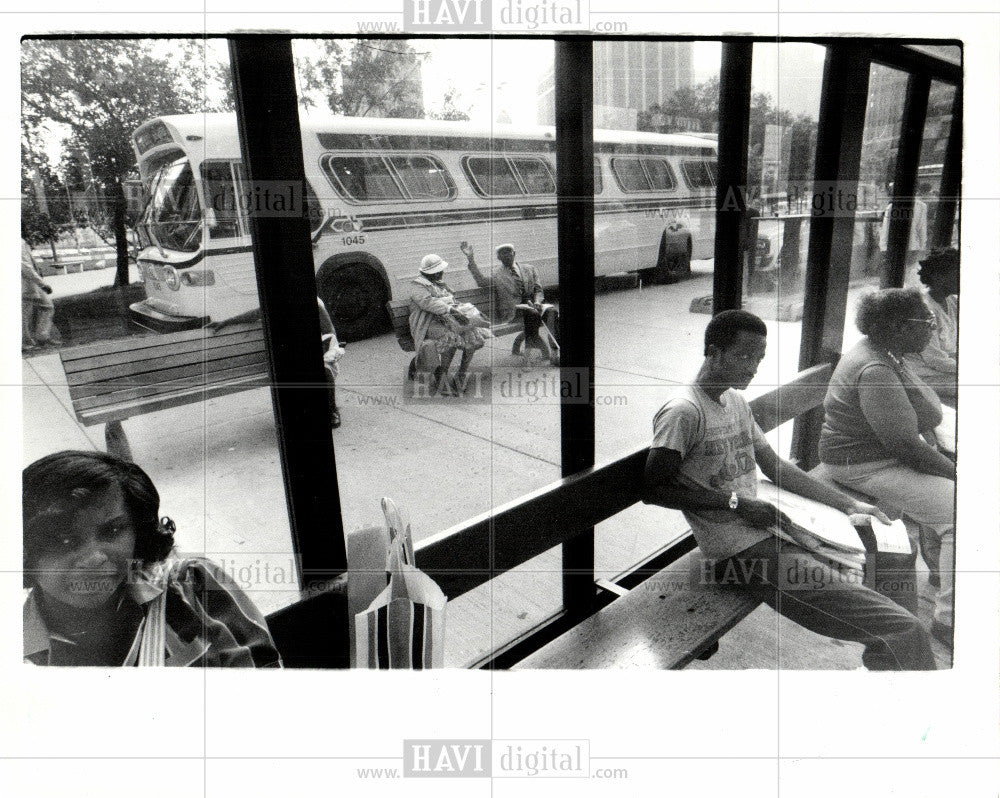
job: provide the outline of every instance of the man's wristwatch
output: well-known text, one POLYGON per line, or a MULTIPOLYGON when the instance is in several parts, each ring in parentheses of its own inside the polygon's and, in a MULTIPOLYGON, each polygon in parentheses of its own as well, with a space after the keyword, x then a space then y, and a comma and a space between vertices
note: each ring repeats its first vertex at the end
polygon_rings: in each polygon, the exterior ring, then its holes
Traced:
POLYGON ((728 503, 729 508, 734 511, 738 509, 739 503, 739 498, 737 492, 733 491, 730 496, 728 503))

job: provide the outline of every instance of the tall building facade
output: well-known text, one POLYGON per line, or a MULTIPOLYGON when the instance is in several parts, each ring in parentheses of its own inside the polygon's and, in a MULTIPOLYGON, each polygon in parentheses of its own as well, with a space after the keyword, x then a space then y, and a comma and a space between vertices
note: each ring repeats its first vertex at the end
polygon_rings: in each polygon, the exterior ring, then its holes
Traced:
MULTIPOLYGON (((645 111, 655 104, 661 104, 679 88, 691 86, 693 82, 692 47, 691 42, 627 41, 604 41, 594 43, 594 122, 596 127, 635 128, 637 114, 645 111)), ((538 83, 538 120, 540 124, 554 124, 554 74, 551 68, 538 83)))

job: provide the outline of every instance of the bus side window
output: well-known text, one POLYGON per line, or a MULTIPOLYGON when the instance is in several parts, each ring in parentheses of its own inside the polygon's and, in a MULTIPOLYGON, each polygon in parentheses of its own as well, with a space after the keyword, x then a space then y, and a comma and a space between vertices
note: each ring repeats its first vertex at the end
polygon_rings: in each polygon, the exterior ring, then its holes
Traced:
POLYGON ((611 161, 612 171, 623 192, 631 192, 648 191, 652 188, 638 158, 632 157, 613 157, 611 161))
POLYGON ((402 198, 402 193, 381 157, 373 156, 338 156, 324 158, 323 165, 330 176, 334 187, 348 198, 363 201, 397 200, 402 198))
POLYGON ((682 167, 686 181, 691 188, 698 189, 710 188, 714 185, 711 175, 708 162, 700 160, 683 160, 682 167))
POLYGON ((431 157, 418 155, 393 156, 388 159, 404 187, 409 199, 423 199, 444 200, 452 198, 457 190, 454 183, 443 164, 431 157))
POLYGON ((712 186, 717 185, 718 181, 717 160, 713 160, 709 161, 704 161, 705 167, 709 174, 712 186))
POLYGON ((658 191, 662 191, 673 190, 676 185, 676 180, 669 164, 666 160, 651 158, 643 159, 643 164, 649 177, 653 190, 658 191))
POLYGON ((506 158, 500 157, 476 156, 468 156, 463 160, 463 165, 470 180, 478 193, 484 196, 522 195, 522 192, 506 158))
POLYGON ((207 162, 202 164, 202 171, 206 189, 206 197, 214 219, 214 223, 209 230, 210 237, 214 239, 235 237, 239 236, 237 197, 229 162, 207 162))
POLYGON ((600 194, 603 190, 603 183, 601 166, 600 161, 596 156, 594 159, 594 194, 600 194))
POLYGON ((510 159, 513 163, 516 170, 528 194, 534 195, 555 194, 555 183, 548 165, 545 161, 539 158, 516 157, 510 159))

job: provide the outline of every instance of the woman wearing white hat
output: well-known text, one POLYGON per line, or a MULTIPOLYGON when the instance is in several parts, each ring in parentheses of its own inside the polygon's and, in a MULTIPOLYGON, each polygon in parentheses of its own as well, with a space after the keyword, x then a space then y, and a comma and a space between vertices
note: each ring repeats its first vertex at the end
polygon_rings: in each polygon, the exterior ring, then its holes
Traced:
POLYGON ((420 276, 413 280, 410 296, 411 310, 409 324, 417 355, 409 368, 411 379, 417 372, 434 375, 432 389, 443 395, 456 395, 460 393, 458 386, 463 385, 475 350, 482 347, 482 342, 461 334, 471 321, 459 308, 454 296, 443 280, 443 274, 448 265, 438 254, 427 254, 421 261, 420 276), (447 378, 449 366, 458 349, 462 349, 462 359, 453 381, 447 378))

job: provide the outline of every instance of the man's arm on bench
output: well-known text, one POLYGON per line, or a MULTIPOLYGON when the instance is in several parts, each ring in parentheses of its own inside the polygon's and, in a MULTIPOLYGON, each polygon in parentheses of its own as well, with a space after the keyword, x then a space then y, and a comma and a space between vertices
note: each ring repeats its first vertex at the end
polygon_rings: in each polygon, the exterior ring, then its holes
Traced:
POLYGON ((729 494, 683 483, 679 478, 682 461, 681 452, 663 447, 652 447, 649 452, 644 473, 643 503, 660 505, 667 508, 692 511, 713 510, 730 511, 752 527, 765 528, 777 524, 780 512, 774 505, 762 500, 741 496, 736 511, 731 511, 729 507, 729 494))
POLYGON ((760 433, 754 440, 755 458, 760 469, 766 477, 776 484, 779 488, 832 507, 848 515, 855 514, 873 515, 885 523, 889 523, 889 519, 878 507, 857 500, 829 485, 813 477, 777 454, 760 433))

